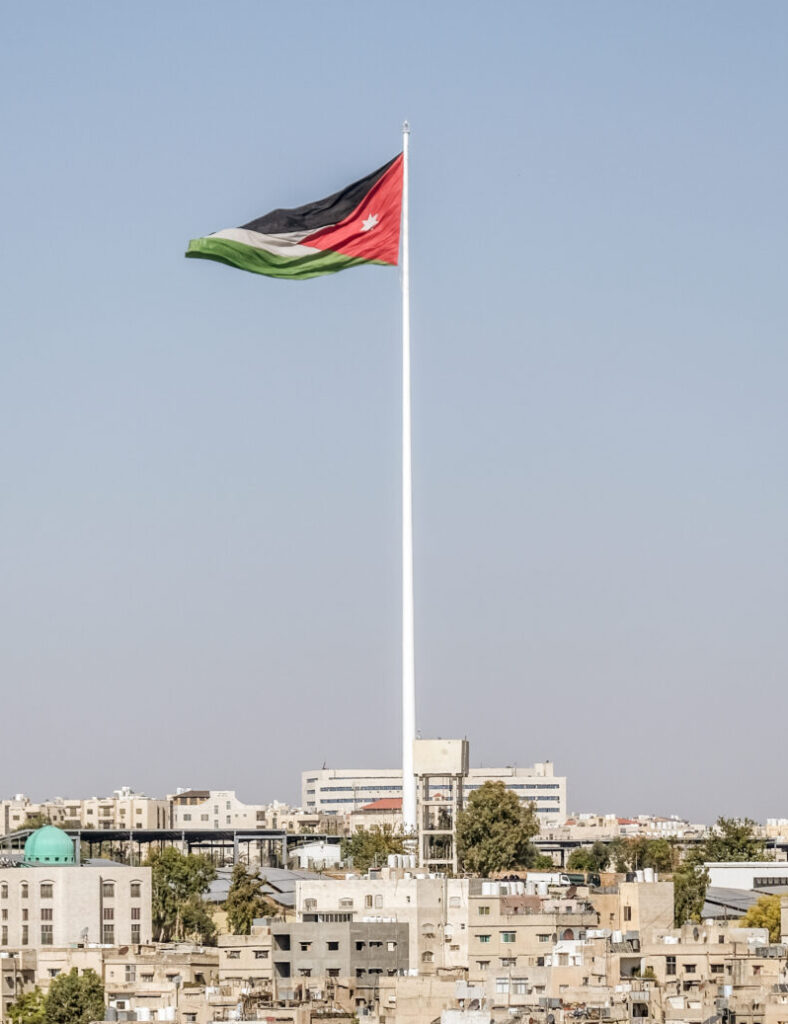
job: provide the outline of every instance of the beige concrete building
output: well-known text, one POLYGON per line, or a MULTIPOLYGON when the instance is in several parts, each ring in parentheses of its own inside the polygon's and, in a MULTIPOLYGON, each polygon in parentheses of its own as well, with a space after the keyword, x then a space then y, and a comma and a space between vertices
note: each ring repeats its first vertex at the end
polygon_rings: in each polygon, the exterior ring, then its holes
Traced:
POLYGON ((0 834, 4 835, 23 829, 29 819, 39 817, 52 824, 71 829, 118 829, 133 828, 146 829, 169 828, 171 821, 169 800, 152 798, 135 792, 128 787, 122 787, 109 796, 71 799, 59 797, 35 803, 22 794, 0 802, 0 834))
POLYGON ((64 831, 47 825, 31 835, 25 846, 24 860, 14 866, 0 868, 0 949, 31 948, 96 943, 107 944, 148 942, 151 937, 151 868, 105 862, 76 866, 73 843, 64 831))
POLYGON ((276 801, 268 804, 253 805, 242 803, 234 791, 185 790, 168 797, 172 807, 173 829, 241 829, 246 830, 269 829, 308 833, 317 830, 320 825, 320 815, 313 812, 306 813, 300 809, 276 801))
POLYGON ((231 935, 227 934, 219 936, 219 982, 221 986, 231 989, 238 993, 243 989, 251 988, 256 994, 273 998, 273 980, 271 924, 254 924, 250 935, 231 935))
POLYGON ((465 967, 467 962, 468 879, 433 878, 423 875, 406 873, 400 869, 381 869, 377 877, 367 878, 304 880, 296 884, 296 920, 319 922, 350 921, 393 921, 409 924, 409 957, 411 968, 426 974, 433 974, 442 970, 465 967))

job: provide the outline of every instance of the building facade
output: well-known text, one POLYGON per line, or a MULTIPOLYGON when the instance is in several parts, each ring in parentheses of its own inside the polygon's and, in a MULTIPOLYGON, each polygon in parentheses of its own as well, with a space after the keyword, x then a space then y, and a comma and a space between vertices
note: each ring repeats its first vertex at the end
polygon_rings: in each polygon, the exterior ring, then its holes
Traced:
MULTIPOLYGON (((402 797, 402 769, 317 769, 302 772, 302 806, 305 811, 319 814, 340 815, 358 811, 366 805, 379 800, 402 797)), ((552 762, 541 762, 529 767, 470 768, 463 780, 463 791, 466 801, 469 795, 489 781, 501 781, 524 802, 534 804, 541 824, 545 825, 562 823, 566 817, 566 777, 555 775, 552 762)), ((436 794, 441 792, 441 783, 433 787, 436 794)))

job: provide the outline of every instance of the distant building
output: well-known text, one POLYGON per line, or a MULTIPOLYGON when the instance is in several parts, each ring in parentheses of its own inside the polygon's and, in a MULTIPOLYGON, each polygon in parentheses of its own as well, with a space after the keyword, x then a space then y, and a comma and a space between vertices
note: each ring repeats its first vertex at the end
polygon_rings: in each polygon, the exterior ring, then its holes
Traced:
POLYGON ((276 801, 266 805, 247 805, 237 798, 235 791, 190 790, 179 791, 169 798, 172 808, 173 828, 190 830, 237 829, 253 830, 266 829, 280 829, 292 832, 306 832, 316 830, 320 822, 319 815, 312 813, 305 813, 300 809, 276 801))
MULTIPOLYGON (((305 811, 317 814, 341 815, 358 811, 366 805, 385 799, 402 799, 402 769, 329 769, 325 768, 302 772, 302 805, 305 811)), ((463 781, 463 790, 466 801, 469 795, 488 781, 501 781, 525 803, 534 802, 540 822, 544 825, 562 823, 566 816, 566 777, 555 776, 552 762, 541 762, 529 767, 471 768, 463 781)), ((436 793, 441 791, 440 785, 435 787, 436 793)))
POLYGON ((65 832, 53 826, 46 826, 31 834, 25 846, 24 859, 16 865, 0 868, 0 948, 39 948, 83 943, 118 944, 148 942, 151 938, 151 868, 123 865, 110 862, 76 865, 73 841, 65 832))

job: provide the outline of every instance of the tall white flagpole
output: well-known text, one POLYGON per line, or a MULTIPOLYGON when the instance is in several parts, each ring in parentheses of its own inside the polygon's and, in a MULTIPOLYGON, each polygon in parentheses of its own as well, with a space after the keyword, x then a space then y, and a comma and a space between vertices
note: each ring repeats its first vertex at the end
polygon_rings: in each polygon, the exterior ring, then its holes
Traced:
POLYGON ((412 500, 410 320, 409 269, 409 208, 408 204, 409 172, 409 125, 406 120, 402 125, 403 142, 402 245, 402 577, 402 801, 403 828, 406 833, 416 832, 416 785, 413 767, 413 749, 415 737, 415 667, 412 500))

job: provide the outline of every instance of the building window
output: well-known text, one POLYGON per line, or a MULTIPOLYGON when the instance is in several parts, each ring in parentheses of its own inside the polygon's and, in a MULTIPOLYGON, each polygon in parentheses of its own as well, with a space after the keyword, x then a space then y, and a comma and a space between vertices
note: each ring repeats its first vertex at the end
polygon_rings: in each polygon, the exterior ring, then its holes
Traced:
POLYGON ((676 956, 666 956, 666 974, 669 976, 676 976, 676 956))
POLYGON ((490 934, 481 934, 477 936, 480 943, 489 943, 491 939, 490 934))
POLYGON ((114 924, 104 924, 102 931, 102 943, 111 945, 114 944, 114 924))
POLYGON ((134 881, 130 883, 130 894, 131 898, 141 898, 141 893, 142 883, 138 881, 134 881))
POLYGON ((141 941, 141 926, 138 924, 131 924, 131 944, 139 944, 141 941))
POLYGON ((4 882, 0 887, 0 898, 4 899, 8 899, 8 884, 4 882))
POLYGON ((327 941, 326 945, 327 947, 327 951, 339 951, 339 941, 327 941))
POLYGON ((182 816, 182 820, 185 822, 191 822, 192 818, 191 814, 189 813, 184 813, 182 816))
POLYGON ((375 903, 375 908, 383 908, 383 898, 381 894, 377 894, 374 901, 375 903))
POLYGON ((461 901, 460 897, 456 896, 451 896, 449 899, 449 908, 459 908, 461 905, 461 901))
POLYGON ((28 898, 28 883, 22 882, 20 888, 20 896, 23 900, 28 898))
POLYGON ((125 982, 136 982, 136 966, 132 964, 126 964, 125 967, 125 982))
POLYGON ((0 934, 0 944, 4 946, 8 945, 8 926, 3 924, 0 934))
POLYGON ((263 950, 257 949, 259 950, 254 950, 254 955, 255 959, 267 959, 269 955, 269 950, 263 950))
POLYGON ((138 922, 141 918, 141 908, 136 906, 131 908, 131 921, 137 920, 138 922))
POLYGON ((421 959, 422 963, 433 963, 434 959, 434 955, 432 951, 427 950, 422 953, 421 959))
POLYGON ((28 946, 29 936, 28 925, 22 925, 21 944, 23 946, 28 946))
POLYGON ((528 990, 528 983, 526 979, 514 979, 512 982, 512 988, 513 994, 520 995, 526 995, 528 990))
POLYGON ((722 974, 724 971, 724 965, 720 963, 715 963, 710 965, 710 972, 713 974, 722 974))
POLYGON ((326 973, 328 977, 337 978, 340 976, 340 972, 338 968, 329 968, 326 973))
POLYGON ((105 881, 102 885, 102 894, 103 898, 114 898, 114 883, 105 881))
POLYGON ((394 952, 397 948, 397 942, 393 940, 389 940, 387 943, 387 952, 394 952))
POLYGON ((52 908, 41 908, 40 912, 42 921, 49 921, 53 920, 53 912, 52 908))
POLYGON ((0 920, 5 921, 9 920, 8 919, 8 910, 4 908, 0 913, 0 920))
POLYGON ((29 917, 29 911, 27 908, 23 908, 21 912, 21 917, 23 921, 27 921, 29 917))
POLYGON ((685 972, 690 974, 694 974, 696 970, 696 964, 685 964, 684 967, 685 972))
POLYGON ((496 994, 508 994, 509 990, 509 979, 505 977, 501 978, 496 978, 496 994))
POLYGON ((631 906, 626 905, 623 909, 623 918, 625 922, 630 922, 632 919, 632 910, 631 906))
POLYGON ((488 969, 490 965, 490 960, 481 960, 477 962, 477 968, 482 971, 488 969))
POLYGON ((49 882, 43 882, 40 886, 40 897, 43 899, 49 899, 53 898, 53 883, 49 882))
POLYGON ((489 916, 490 912, 490 905, 478 906, 478 914, 481 916, 489 916))
POLYGON ((517 961, 516 957, 501 957, 500 960, 501 967, 512 967, 516 966, 517 961))
POLYGON ((114 908, 110 907, 104 907, 103 910, 103 919, 106 921, 110 921, 114 920, 114 908))
POLYGON ((53 924, 46 924, 41 926, 41 946, 49 946, 53 945, 53 924))
POLYGON ((514 943, 516 939, 516 933, 513 931, 502 931, 500 934, 501 941, 504 943, 514 943))
POLYGON ((551 941, 551 933, 541 933, 537 935, 538 941, 542 943, 547 943, 551 941))
POLYGON ((313 898, 309 898, 304 900, 304 911, 312 911, 316 910, 317 906, 317 900, 313 898))
POLYGON ((305 978, 311 977, 311 969, 307 968, 300 968, 298 971, 298 975, 301 977, 307 977, 305 978))
POLYGON ((365 896, 365 908, 373 908, 373 897, 370 893, 365 896))
POLYGON ((350 909, 353 907, 353 898, 341 898, 339 901, 339 908, 350 909))
POLYGON ((240 959, 240 950, 226 950, 226 959, 240 959))

